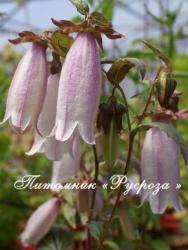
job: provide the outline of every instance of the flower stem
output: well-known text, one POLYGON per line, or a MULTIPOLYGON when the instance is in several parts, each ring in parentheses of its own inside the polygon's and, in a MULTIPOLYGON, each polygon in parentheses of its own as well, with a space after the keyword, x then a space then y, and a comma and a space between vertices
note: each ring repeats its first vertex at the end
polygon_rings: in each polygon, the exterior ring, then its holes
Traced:
MULTIPOLYGON (((132 134, 131 129, 132 131, 130 117, 129 112, 127 100, 125 95, 121 87, 118 85, 117 87, 121 93, 122 96, 124 100, 124 102, 126 109, 126 113, 128 126, 129 134, 129 144, 128 153, 126 161, 124 170, 123 175, 126 175, 128 171, 130 163, 132 152, 134 138, 134 134, 132 134)), ((98 250, 102 250, 103 249, 103 245, 108 229, 110 226, 116 211, 117 206, 118 207, 121 196, 121 195, 123 188, 123 184, 121 184, 117 195, 115 204, 110 215, 109 219, 105 224, 103 228, 103 231, 98 250)))
POLYGON ((155 88, 156 81, 162 69, 162 68, 161 66, 158 70, 154 80, 153 80, 149 95, 146 103, 142 113, 140 116, 140 119, 138 121, 137 126, 140 125, 140 124, 142 121, 144 117, 149 105, 154 91, 154 86, 155 88))
MULTIPOLYGON (((99 171, 99 163, 97 155, 96 146, 94 145, 92 145, 94 158, 95 164, 95 169, 94 184, 95 182, 97 186, 97 184, 99 171)), ((88 225, 90 221, 91 221, 93 213, 95 203, 95 199, 96 195, 97 187, 93 190, 92 195, 91 203, 88 219, 88 225)), ((88 229, 88 250, 91 249, 91 237, 89 231, 89 227, 88 229)))

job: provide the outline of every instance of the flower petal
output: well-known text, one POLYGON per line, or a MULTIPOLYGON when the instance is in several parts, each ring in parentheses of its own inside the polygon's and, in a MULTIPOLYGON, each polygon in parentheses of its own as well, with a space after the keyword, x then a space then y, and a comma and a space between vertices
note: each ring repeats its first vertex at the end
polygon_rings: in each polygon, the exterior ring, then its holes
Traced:
POLYGON ((74 175, 79 171, 80 161, 80 139, 75 137, 74 137, 71 143, 72 149, 71 147, 71 152, 65 152, 62 154, 62 158, 61 161, 55 161, 53 164, 52 181, 50 182, 54 184, 58 183, 62 183, 66 181, 66 180, 74 175))
POLYGON ((48 136, 51 132, 55 124, 56 110, 57 102, 57 98, 59 83, 60 74, 56 74, 54 75, 50 75, 48 78, 48 80, 46 94, 41 112, 39 116, 37 127, 40 132, 43 136, 48 136))

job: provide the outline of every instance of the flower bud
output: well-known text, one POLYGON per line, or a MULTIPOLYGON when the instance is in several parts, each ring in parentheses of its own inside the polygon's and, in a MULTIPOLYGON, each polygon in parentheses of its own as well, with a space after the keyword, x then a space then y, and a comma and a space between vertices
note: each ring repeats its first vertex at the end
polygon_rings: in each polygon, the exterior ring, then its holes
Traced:
POLYGON ((94 35, 89 32, 83 32, 78 34, 65 59, 62 69, 59 86, 57 104, 56 123, 53 130, 53 134, 57 140, 64 141, 69 140, 74 133, 78 133, 85 142, 89 144, 94 144, 95 142, 93 131, 93 128, 100 96, 101 82, 101 70, 99 53, 94 35))
POLYGON ((58 198, 52 198, 46 202, 41 205, 31 216, 28 221, 24 230, 20 236, 20 239, 23 245, 27 246, 30 245, 36 245, 48 232, 54 223, 57 217, 61 202, 58 198))
POLYGON ((117 103, 115 98, 110 98, 112 99, 109 99, 108 103, 104 103, 100 105, 99 110, 100 108, 100 112, 98 117, 97 126, 100 129, 102 127, 104 133, 103 138, 103 153, 105 161, 108 165, 109 166, 113 166, 114 163, 117 155, 118 149, 119 139, 119 135, 118 135, 122 128, 122 117, 125 112, 125 107, 121 104, 117 103))
POLYGON ((172 96, 174 92, 177 85, 177 81, 172 78, 171 74, 167 74, 167 73, 163 71, 163 73, 162 71, 158 80, 157 89, 157 93, 159 102, 162 107, 167 108, 169 104, 170 99, 172 96))
POLYGON ((14 128, 19 132, 24 132, 27 128, 32 127, 36 127, 38 116, 42 106, 43 100, 45 95, 47 80, 47 70, 46 49, 44 46, 38 43, 32 43, 30 47, 20 62, 18 66, 9 89, 7 101, 6 106, 6 111, 3 123, 9 120, 14 128))
POLYGON ((182 208, 176 187, 179 181, 179 154, 178 147, 175 141, 171 138, 167 136, 167 134, 158 128, 150 128, 147 132, 145 138, 141 156, 141 172, 142 182, 144 179, 148 186, 150 183, 155 185, 159 184, 162 185, 165 183, 169 184, 169 187, 164 189, 160 189, 157 194, 154 194, 154 189, 149 189, 149 188, 142 190, 142 204, 146 199, 149 202, 153 213, 163 213, 166 208, 168 200, 171 200, 176 210, 181 210, 182 208))

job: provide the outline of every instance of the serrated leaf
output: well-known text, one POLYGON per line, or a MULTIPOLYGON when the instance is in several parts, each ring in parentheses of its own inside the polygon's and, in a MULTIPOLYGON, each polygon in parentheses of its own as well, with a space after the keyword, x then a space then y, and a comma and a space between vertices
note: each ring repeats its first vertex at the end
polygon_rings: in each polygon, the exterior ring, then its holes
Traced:
POLYGON ((124 78, 130 70, 130 69, 134 67, 135 65, 126 59, 122 58, 124 59, 119 59, 114 62, 107 73, 107 77, 110 82, 115 85, 119 84, 124 78))
POLYGON ((140 60, 136 58, 133 57, 130 57, 126 58, 127 60, 134 64, 136 68, 139 72, 142 80, 144 79, 146 72, 146 67, 143 61, 140 60))
POLYGON ((104 245, 108 247, 109 249, 114 250, 120 250, 119 246, 113 241, 109 240, 105 240, 107 241, 104 241, 104 245))
POLYGON ((88 12, 89 14, 89 7, 87 3, 83 0, 69 0, 77 9, 79 13, 81 13, 83 15, 87 14, 88 12))
POLYGON ((103 229, 103 222, 99 221, 91 221, 89 224, 89 231, 92 237, 96 239, 97 240, 99 240, 101 236, 103 229))
POLYGON ((163 61, 166 66, 169 67, 170 63, 169 60, 166 55, 165 55, 157 48, 146 41, 142 41, 143 43, 155 53, 155 56, 156 54, 158 58, 163 61))
POLYGON ((69 49, 73 42, 73 38, 70 36, 64 34, 60 31, 55 31, 52 35, 51 39, 51 43, 56 53, 61 56, 65 57, 65 56, 67 53, 69 49))
POLYGON ((137 129, 145 129, 149 128, 154 127, 158 128, 165 132, 168 136, 175 140, 175 141, 179 146, 186 165, 188 165, 188 151, 185 142, 181 136, 177 131, 178 130, 174 129, 171 125, 165 123, 159 122, 154 122, 150 123, 145 123, 138 126, 137 129))

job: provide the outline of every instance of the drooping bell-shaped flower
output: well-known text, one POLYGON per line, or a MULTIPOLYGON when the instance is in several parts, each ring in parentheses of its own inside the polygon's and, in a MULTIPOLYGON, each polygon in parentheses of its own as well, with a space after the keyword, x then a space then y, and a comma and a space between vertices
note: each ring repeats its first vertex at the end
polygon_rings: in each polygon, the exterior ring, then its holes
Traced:
POLYGON ((54 161, 53 165, 52 178, 51 183, 54 184, 60 183, 60 184, 64 183, 67 179, 73 176, 79 171, 80 161, 80 142, 79 138, 74 137, 72 141, 72 147, 70 152, 63 152, 61 161, 54 161))
POLYGON ((41 205, 31 216, 28 221, 24 230, 20 236, 21 243, 26 246, 31 245, 36 245, 47 233, 50 229, 54 223, 57 217, 61 202, 58 198, 54 197, 41 205))
POLYGON ((11 84, 8 94, 6 106, 6 111, 3 123, 9 120, 14 128, 19 132, 24 132, 28 128, 36 125, 39 113, 41 109, 45 94, 47 81, 47 69, 46 48, 42 45, 38 43, 32 43, 30 47, 25 54, 19 64, 16 71, 11 84))
POLYGON ((63 65, 60 80, 58 95, 56 119, 56 123, 52 134, 55 134, 55 138, 58 140, 65 141, 69 139, 74 132, 79 134, 84 141, 89 144, 94 144, 95 142, 93 131, 93 127, 96 116, 97 109, 99 101, 101 85, 101 73, 99 51, 93 34, 89 32, 83 32, 78 34, 66 57, 65 61, 63 65))
POLYGON ((141 160, 141 173, 142 181, 146 181, 147 185, 152 184, 158 184, 162 185, 166 183, 169 184, 169 188, 167 184, 163 186, 164 189, 161 188, 158 193, 154 192, 158 189, 142 189, 142 204, 146 199, 149 202, 153 213, 163 213, 167 206, 169 199, 173 204, 176 210, 181 210, 182 208, 180 200, 178 194, 177 184, 179 183, 179 152, 178 147, 175 141, 171 138, 164 132, 158 128, 150 128, 146 134, 142 151, 141 160))
POLYGON ((45 153, 48 159, 52 160, 57 161, 61 160, 65 152, 70 152, 70 151, 72 147, 72 141, 67 142, 63 142, 56 140, 54 136, 50 137, 46 137, 49 135, 53 128, 55 124, 56 108, 57 102, 57 98, 59 83, 60 74, 56 74, 54 75, 50 75, 48 79, 46 94, 41 112, 38 119, 37 128, 39 132, 40 130, 41 136, 36 130, 35 137, 35 141, 31 149, 27 154, 28 155, 32 155, 38 152, 39 153, 45 153))

